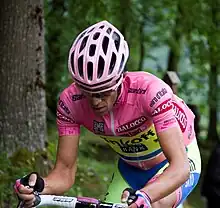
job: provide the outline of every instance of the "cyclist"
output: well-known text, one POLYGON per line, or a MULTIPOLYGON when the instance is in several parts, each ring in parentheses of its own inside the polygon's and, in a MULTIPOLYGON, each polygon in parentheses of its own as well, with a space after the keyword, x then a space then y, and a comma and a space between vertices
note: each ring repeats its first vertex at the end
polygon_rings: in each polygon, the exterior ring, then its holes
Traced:
POLYGON ((174 95, 170 87, 157 77, 147 72, 126 72, 125 67, 129 54, 129 49, 127 43, 119 30, 107 21, 101 21, 84 30, 75 40, 69 52, 68 67, 74 82, 61 93, 58 103, 57 114, 57 121, 59 136, 59 143, 55 166, 48 176, 43 178, 36 173, 30 174, 16 181, 14 188, 20 198, 24 200, 24 207, 32 206, 34 201, 33 190, 37 190, 45 194, 61 194, 68 190, 74 183, 77 166, 77 155, 81 125, 99 136, 111 146, 120 157, 116 165, 116 170, 106 196, 106 200, 111 202, 128 201, 131 208, 140 208, 176 207, 189 195, 196 185, 199 179, 201 167, 200 155, 193 126, 194 115, 181 98, 174 95), (128 196, 132 196, 133 200, 128 200, 128 196))

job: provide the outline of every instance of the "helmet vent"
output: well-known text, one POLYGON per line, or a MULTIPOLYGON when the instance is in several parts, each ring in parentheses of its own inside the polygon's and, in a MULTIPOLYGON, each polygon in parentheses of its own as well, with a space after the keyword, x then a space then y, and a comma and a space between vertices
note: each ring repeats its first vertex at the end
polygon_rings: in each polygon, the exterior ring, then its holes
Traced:
POLYGON ((84 78, 83 69, 83 56, 80 56, 78 60, 78 67, 79 75, 82 77, 80 78, 84 78))
POLYGON ((76 42, 75 44, 77 44, 82 37, 84 36, 87 31, 84 31, 79 37, 76 42))
POLYGON ((103 60, 102 56, 99 56, 98 67, 98 78, 99 78, 103 75, 105 62, 104 63, 104 58, 103 60))
POLYGON ((89 56, 94 56, 96 48, 96 45, 94 44, 92 44, 89 49, 89 56))
POLYGON ((118 51, 119 51, 120 41, 120 35, 119 37, 118 33, 114 32, 112 36, 113 41, 114 39, 115 46, 117 50, 118 51))
POLYGON ((114 68, 116 61, 116 57, 115 53, 112 53, 111 62, 110 63, 109 70, 108 74, 110 75, 112 72, 114 68))
POLYGON ((74 61, 74 55, 75 51, 73 51, 71 55, 71 65, 72 71, 75 75, 74 61))
POLYGON ((109 38, 105 36, 103 42, 102 43, 102 47, 105 55, 106 55, 109 43, 109 38))
POLYGON ((106 26, 103 25, 98 28, 102 29, 106 26))
POLYGON ((92 62, 88 62, 87 66, 87 70, 88 78, 90 81, 93 79, 93 63, 92 62))
POLYGON ((94 30, 96 28, 94 27, 90 29, 87 34, 94 30))
POLYGON ((109 34, 111 33, 112 29, 110 28, 108 28, 106 32, 109 34))
POLYGON ((82 41, 80 48, 79 53, 85 48, 88 38, 88 36, 86 36, 82 41))
POLYGON ((99 32, 96 32, 93 37, 94 40, 97 40, 99 38, 100 34, 99 32))
POLYGON ((122 54, 122 57, 119 69, 118 73, 120 73, 124 64, 124 54, 122 54))

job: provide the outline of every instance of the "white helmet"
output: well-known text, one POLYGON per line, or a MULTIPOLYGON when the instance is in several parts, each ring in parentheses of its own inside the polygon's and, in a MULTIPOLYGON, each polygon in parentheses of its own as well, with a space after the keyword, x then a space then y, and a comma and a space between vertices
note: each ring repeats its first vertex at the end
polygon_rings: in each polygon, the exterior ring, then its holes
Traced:
POLYGON ((71 48, 69 53, 68 66, 70 72, 75 82, 79 85, 82 90, 93 93, 103 92, 108 90, 115 89, 122 83, 123 77, 124 68, 128 58, 129 54, 129 49, 127 43, 124 39, 124 37, 116 27, 106 21, 101 21, 89 27, 82 32, 78 36, 75 40, 71 48))

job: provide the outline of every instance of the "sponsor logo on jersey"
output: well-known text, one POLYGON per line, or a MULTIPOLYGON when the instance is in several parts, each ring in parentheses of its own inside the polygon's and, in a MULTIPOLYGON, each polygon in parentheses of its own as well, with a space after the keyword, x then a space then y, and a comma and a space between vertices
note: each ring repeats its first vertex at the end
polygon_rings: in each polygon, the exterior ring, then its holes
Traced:
POLYGON ((168 91, 164 88, 161 89, 161 90, 157 92, 155 97, 151 100, 150 107, 152 107, 164 96, 167 92, 168 91))
POLYGON ((140 117, 120 126, 116 129, 116 132, 119 133, 133 130, 139 127, 147 120, 145 116, 142 116, 140 117))
POLYGON ((163 102, 153 111, 152 116, 155 116, 163 113, 171 109, 172 109, 172 103, 171 99, 169 99, 163 102))
POLYGON ((82 94, 75 94, 77 95, 72 95, 72 101, 77 101, 82 99, 86 97, 82 94))
POLYGON ((167 100, 162 103, 153 111, 152 116, 154 116, 159 115, 166 112, 171 109, 175 110, 174 111, 175 117, 176 118, 178 122, 182 132, 185 132, 187 124, 187 118, 185 113, 181 107, 177 105, 178 104, 172 101, 170 100, 172 99, 169 99, 167 100))
POLYGON ((166 129, 171 125, 172 125, 172 124, 177 122, 175 118, 175 117, 168 119, 164 121, 161 127, 161 130, 166 129))
POLYGON ((57 115, 57 119, 61 120, 62 121, 74 124, 76 122, 74 120, 65 115, 61 112, 57 110, 56 115, 57 115))
POLYGON ((116 152, 123 153, 135 153, 144 152, 149 150, 148 141, 150 145, 153 141, 153 143, 158 143, 159 141, 154 130, 150 129, 145 132, 144 132, 137 136, 135 136, 131 138, 127 137, 128 138, 124 137, 123 139, 117 138, 119 139, 112 139, 107 137, 101 136, 112 148, 116 150, 116 152), (119 147, 120 151, 117 151, 117 147, 118 149, 119 147))
POLYGON ((185 132, 187 125, 187 117, 185 113, 181 107, 179 106, 174 102, 172 102, 173 106, 173 109, 175 113, 175 116, 178 122, 182 132, 185 132))
POLYGON ((137 89, 133 88, 129 88, 128 91, 128 93, 132 93, 141 94, 145 94, 146 93, 146 89, 139 88, 137 89))
POLYGON ((123 136, 128 137, 134 136, 142 132, 147 128, 145 127, 144 129, 142 128, 135 129, 134 131, 130 131, 126 133, 124 133, 121 135, 119 136, 123 136))
POLYGON ((60 99, 59 98, 58 105, 68 114, 70 114, 70 111, 63 101, 60 99))
POLYGON ((104 122, 99 122, 94 120, 93 123, 93 127, 94 133, 99 134, 100 133, 104 133, 104 122))

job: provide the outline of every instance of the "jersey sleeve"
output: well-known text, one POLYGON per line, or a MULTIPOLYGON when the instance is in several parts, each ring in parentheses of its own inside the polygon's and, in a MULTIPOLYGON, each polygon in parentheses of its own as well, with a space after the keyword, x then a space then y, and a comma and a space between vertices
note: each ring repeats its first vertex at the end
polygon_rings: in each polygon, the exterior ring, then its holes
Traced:
POLYGON ((74 108, 70 105, 72 105, 71 98, 66 91, 63 91, 60 96, 58 102, 57 107, 57 111, 56 113, 57 119, 56 118, 57 123, 58 131, 59 136, 75 135, 79 135, 80 133, 80 125, 76 123, 76 122, 73 116, 73 112, 71 110, 74 108))
POLYGON ((178 123, 175 117, 175 113, 173 109, 173 102, 172 104, 173 93, 170 87, 165 83, 161 80, 154 80, 149 86, 146 96, 146 108, 148 116, 153 120, 154 125, 157 132, 158 133, 178 125, 178 123))

